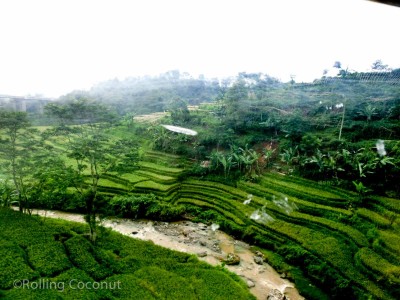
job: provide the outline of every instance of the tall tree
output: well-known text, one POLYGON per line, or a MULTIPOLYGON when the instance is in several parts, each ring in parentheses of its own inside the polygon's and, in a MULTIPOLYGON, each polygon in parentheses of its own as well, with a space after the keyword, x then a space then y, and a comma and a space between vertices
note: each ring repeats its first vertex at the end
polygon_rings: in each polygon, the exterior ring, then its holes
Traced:
POLYGON ((174 99, 169 103, 168 111, 169 110, 170 111, 172 120, 175 125, 184 125, 190 121, 190 113, 187 104, 187 102, 182 99, 178 97, 174 99))
POLYGON ((1 141, 0 146, 0 159, 2 168, 12 180, 17 196, 20 211, 23 212, 29 207, 29 187, 32 179, 31 175, 34 168, 34 156, 38 146, 38 142, 34 136, 34 130, 31 129, 26 112, 0 111, 0 137, 1 141))
POLYGON ((69 126, 62 123, 53 133, 64 136, 67 139, 64 145, 67 157, 75 162, 71 165, 74 171, 74 176, 73 185, 76 190, 82 197, 85 203, 86 211, 86 220, 90 229, 90 238, 94 242, 96 238, 98 219, 97 217, 100 209, 99 182, 105 175, 111 172, 115 172, 122 173, 131 171, 137 168, 138 158, 138 148, 136 142, 132 140, 122 139, 115 139, 108 134, 108 130, 115 119, 115 115, 105 107, 95 102, 83 98, 60 105, 54 103, 46 108, 49 113, 57 117, 57 111, 64 110, 69 117, 69 126))
POLYGON ((228 89, 224 97, 224 102, 226 111, 225 122, 227 126, 231 128, 236 129, 243 127, 247 120, 249 110, 248 95, 248 88, 243 80, 238 80, 232 87, 228 89))

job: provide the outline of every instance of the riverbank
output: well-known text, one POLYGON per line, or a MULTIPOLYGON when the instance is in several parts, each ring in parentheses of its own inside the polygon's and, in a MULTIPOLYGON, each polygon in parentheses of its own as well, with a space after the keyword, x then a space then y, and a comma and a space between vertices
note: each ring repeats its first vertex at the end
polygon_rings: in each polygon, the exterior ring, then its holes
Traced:
MULTIPOLYGON (((298 292, 293 283, 284 278, 265 262, 263 262, 257 254, 252 251, 251 246, 246 243, 234 239, 230 236, 219 230, 201 223, 194 223, 189 221, 171 222, 173 223, 143 220, 135 220, 115 218, 105 219, 102 225, 125 235, 143 240, 149 240, 158 245, 174 250, 197 255, 199 259, 213 265, 221 265, 221 263, 230 253, 240 258, 240 263, 236 265, 225 265, 226 268, 242 277, 244 281, 248 284, 251 293, 261 300, 270 299, 283 299, 283 294, 287 299, 296 300, 304 299, 298 292), (275 298, 266 298, 270 295, 275 295, 275 298)), ((44 217, 57 218, 70 221, 80 222, 84 222, 83 215, 58 211, 42 210, 34 210, 33 213, 44 217)))

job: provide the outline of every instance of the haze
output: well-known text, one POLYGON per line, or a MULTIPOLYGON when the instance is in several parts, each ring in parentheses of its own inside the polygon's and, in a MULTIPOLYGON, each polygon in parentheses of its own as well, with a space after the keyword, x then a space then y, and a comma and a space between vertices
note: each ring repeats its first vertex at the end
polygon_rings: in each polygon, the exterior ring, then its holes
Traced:
POLYGON ((35 94, 56 97, 77 89, 88 89, 97 82, 114 78, 122 79, 129 76, 154 75, 170 70, 178 69, 196 76, 203 73, 206 77, 234 76, 239 72, 263 72, 285 81, 295 74, 295 81, 309 81, 322 76, 323 70, 332 68, 334 61, 340 61, 343 67, 362 71, 369 69, 373 61, 380 59, 394 69, 399 67, 400 44, 397 37, 400 26, 400 8, 362 0, 307 1, 223 0, 182 1, 172 0, 124 1, 120 0, 100 1, 48 1, 2 0, 0 4, 0 94, 24 95, 35 94))

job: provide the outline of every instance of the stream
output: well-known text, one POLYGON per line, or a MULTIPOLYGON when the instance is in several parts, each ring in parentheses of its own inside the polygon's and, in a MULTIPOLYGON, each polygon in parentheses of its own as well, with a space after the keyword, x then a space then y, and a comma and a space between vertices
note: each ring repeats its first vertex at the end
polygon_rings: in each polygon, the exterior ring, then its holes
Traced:
MULTIPOLYGON (((251 249, 250 245, 241 241, 235 239, 221 231, 201 223, 195 223, 188 221, 170 222, 166 222, 143 220, 136 220, 117 218, 110 218, 104 221, 102 225, 125 235, 143 240, 149 240, 158 245, 174 250, 197 255, 199 259, 213 265, 221 265, 221 260, 227 257, 227 253, 233 253, 240 257, 240 263, 237 265, 225 265, 226 268, 243 278, 249 287, 251 293, 258 299, 284 299, 297 300, 304 299, 299 293, 292 282, 284 278, 285 276, 278 273, 268 264, 262 261, 255 262, 255 254, 251 249)), ((46 210, 34 210, 33 214, 45 217, 56 218, 71 221, 80 222, 84 222, 83 215, 79 214, 58 211, 46 210)))

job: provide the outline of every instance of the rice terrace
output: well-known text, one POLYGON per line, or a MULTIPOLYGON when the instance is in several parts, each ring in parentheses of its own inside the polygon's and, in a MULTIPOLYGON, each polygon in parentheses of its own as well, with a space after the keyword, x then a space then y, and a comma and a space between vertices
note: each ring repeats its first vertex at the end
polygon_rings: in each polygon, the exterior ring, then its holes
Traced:
POLYGON ((73 92, 48 103, 40 110, 18 110, 6 102, 0 112, 0 205, 0 296, 5 299, 280 299, 400 299, 400 293, 400 84, 393 84, 399 69, 375 74, 379 80, 360 81, 357 74, 322 79, 309 84, 285 83, 264 74, 241 73, 226 87, 205 79, 171 78, 169 73, 148 79, 154 88, 145 89, 141 78, 112 87, 106 81, 87 92, 73 92), (154 107, 155 94, 159 100, 154 107))

